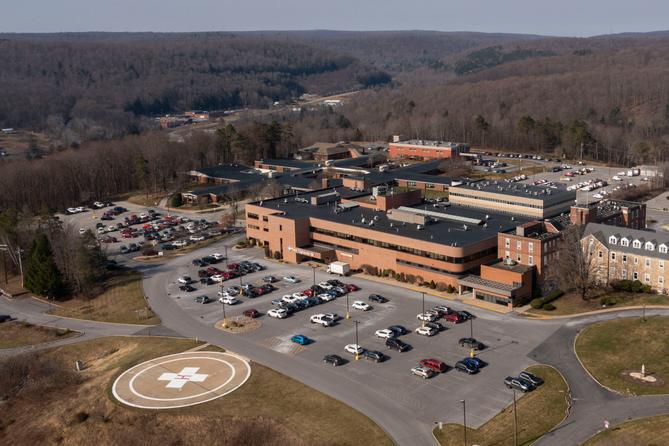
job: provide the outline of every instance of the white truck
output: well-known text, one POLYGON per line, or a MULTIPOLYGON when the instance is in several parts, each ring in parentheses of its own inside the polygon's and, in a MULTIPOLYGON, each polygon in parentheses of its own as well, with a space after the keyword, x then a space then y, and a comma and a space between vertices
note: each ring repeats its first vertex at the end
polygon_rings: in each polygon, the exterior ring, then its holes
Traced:
POLYGON ((350 264, 343 262, 337 261, 329 264, 327 271, 330 274, 337 274, 343 276, 347 276, 350 271, 350 264))

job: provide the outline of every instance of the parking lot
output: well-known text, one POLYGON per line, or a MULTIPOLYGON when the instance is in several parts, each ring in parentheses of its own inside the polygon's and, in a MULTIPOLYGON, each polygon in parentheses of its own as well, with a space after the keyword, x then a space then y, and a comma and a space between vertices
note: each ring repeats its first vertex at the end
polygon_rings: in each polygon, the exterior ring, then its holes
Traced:
MULTIPOLYGON (((480 425, 496 414, 510 402, 511 394, 503 384, 504 378, 517 373, 533 362, 526 355, 548 335, 545 324, 529 321, 510 323, 506 316, 491 311, 475 310, 465 305, 431 296, 425 296, 425 309, 444 304, 457 310, 469 310, 477 316, 471 323, 452 324, 442 320, 445 330, 429 338, 412 332, 399 338, 413 347, 402 353, 386 349, 384 340, 374 336, 376 330, 399 324, 411 331, 422 325, 415 315, 422 312, 422 295, 393 285, 367 281, 356 277, 342 278, 343 282, 356 284, 361 290, 349 293, 349 305, 358 300, 370 303, 374 308, 366 312, 349 308, 350 319, 340 319, 334 326, 326 327, 310 323, 310 316, 321 313, 336 313, 343 318, 348 310, 345 296, 295 313, 285 319, 268 318, 267 312, 274 307, 271 301, 308 288, 313 284, 313 271, 305 265, 288 265, 264 260, 260 249, 228 250, 229 262, 256 261, 265 266, 264 270, 223 282, 223 288, 242 283, 262 284, 262 277, 270 274, 280 278, 289 274, 301 278, 301 283, 291 284, 282 280, 274 284, 278 289, 268 294, 254 298, 240 297, 241 303, 225 306, 227 319, 242 315, 244 310, 255 309, 260 312, 261 327, 254 331, 238 334, 253 342, 259 348, 270 349, 285 355, 286 360, 319 364, 325 374, 338 374, 375 392, 379 392, 425 419, 459 421, 460 412, 453 410, 462 398, 472 402, 468 420, 473 425, 480 425), (489 346, 477 355, 489 364, 476 375, 468 375, 452 369, 427 380, 414 376, 409 372, 421 359, 436 358, 453 367, 457 361, 469 355, 469 349, 457 345, 460 338, 469 336, 471 328, 475 338, 489 346), (390 356, 385 362, 377 363, 362 359, 356 361, 354 356, 344 351, 345 345, 356 343, 356 320, 358 324, 358 344, 367 349, 380 351, 390 356), (349 361, 340 367, 323 364, 323 356, 335 353, 349 361), (298 334, 305 335, 313 341, 304 346, 291 342, 290 338, 298 334), (368 302, 368 294, 379 294, 390 299, 387 303, 368 302)), ((210 326, 222 319, 223 305, 219 303, 217 293, 222 286, 194 283, 195 291, 185 292, 179 290, 178 277, 186 275, 196 280, 199 267, 192 265, 192 260, 213 253, 222 253, 224 241, 170 263, 169 278, 163 285, 165 293, 192 317, 210 326), (196 303, 195 297, 205 294, 214 300, 208 304, 196 303)), ((316 283, 334 278, 320 268, 316 272, 316 283)), ((225 270, 225 261, 215 266, 225 270)))

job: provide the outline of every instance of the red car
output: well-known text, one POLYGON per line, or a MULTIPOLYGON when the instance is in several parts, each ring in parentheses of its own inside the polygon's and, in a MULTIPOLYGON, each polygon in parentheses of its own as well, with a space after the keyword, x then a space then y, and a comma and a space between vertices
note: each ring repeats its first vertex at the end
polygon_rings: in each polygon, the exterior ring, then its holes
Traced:
POLYGON ((451 322, 455 324, 459 323, 463 321, 463 318, 457 313, 452 313, 448 314, 445 314, 443 317, 446 321, 451 322))
POLYGON ((420 366, 427 368, 436 372, 442 373, 448 371, 448 366, 443 362, 437 359, 430 358, 428 359, 423 359, 419 361, 420 366))
POLYGON ((303 294, 309 297, 312 297, 314 294, 314 290, 310 289, 309 289, 302 291, 303 294))
POLYGON ((231 263, 227 266, 229 270, 237 270, 239 268, 239 264, 233 263, 231 263))
POLYGON ((348 293, 349 292, 354 292, 359 290, 359 287, 353 284, 345 284, 344 286, 348 293))
POLYGON ((248 309, 243 312, 243 315, 250 318, 255 318, 259 316, 261 314, 255 309, 248 309))

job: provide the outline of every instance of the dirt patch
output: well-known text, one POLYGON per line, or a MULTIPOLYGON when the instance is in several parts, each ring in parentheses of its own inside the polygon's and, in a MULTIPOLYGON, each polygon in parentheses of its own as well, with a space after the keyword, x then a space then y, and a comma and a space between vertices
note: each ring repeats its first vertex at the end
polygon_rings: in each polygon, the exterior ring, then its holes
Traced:
POLYGON ((262 322, 256 319, 245 317, 240 318, 235 318, 233 319, 229 318, 225 321, 225 325, 223 320, 216 322, 215 327, 220 330, 225 331, 229 333, 235 334, 244 333, 256 330, 262 326, 262 322))
POLYGON ((11 321, 0 324, 0 349, 5 349, 21 347, 40 344, 79 335, 79 333, 71 330, 41 326, 19 321, 11 321))

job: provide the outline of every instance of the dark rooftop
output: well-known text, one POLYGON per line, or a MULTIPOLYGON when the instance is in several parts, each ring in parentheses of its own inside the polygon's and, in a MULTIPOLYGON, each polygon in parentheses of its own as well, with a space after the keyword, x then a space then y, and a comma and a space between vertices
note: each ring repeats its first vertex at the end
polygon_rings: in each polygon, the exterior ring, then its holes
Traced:
POLYGON ((510 183, 494 180, 482 180, 478 181, 470 181, 457 187, 474 191, 480 191, 534 199, 542 201, 545 207, 569 201, 575 201, 576 195, 576 191, 567 191, 565 187, 552 186, 554 187, 542 186, 538 186, 522 183, 510 183))
POLYGON ((424 211, 429 216, 427 225, 420 225, 392 220, 383 212, 361 207, 349 207, 343 211, 335 212, 337 202, 311 206, 311 197, 331 193, 336 190, 342 198, 361 197, 368 194, 353 191, 347 188, 333 188, 263 201, 263 207, 272 208, 282 211, 285 217, 298 219, 308 217, 364 228, 374 231, 408 237, 450 246, 466 246, 497 237, 497 233, 511 231, 519 224, 529 221, 529 219, 487 212, 455 205, 435 208, 431 205, 423 205, 411 207, 418 213, 424 211), (470 223, 473 220, 480 220, 481 224, 470 223))

